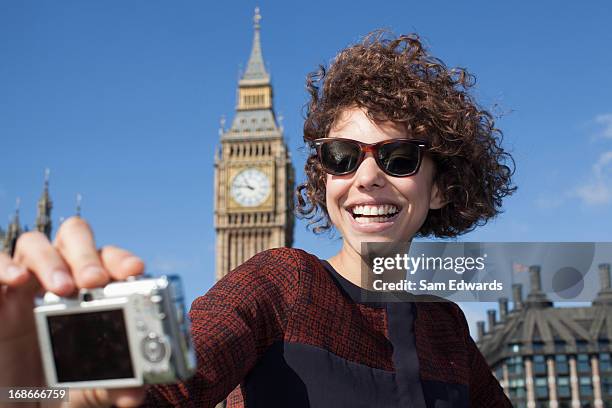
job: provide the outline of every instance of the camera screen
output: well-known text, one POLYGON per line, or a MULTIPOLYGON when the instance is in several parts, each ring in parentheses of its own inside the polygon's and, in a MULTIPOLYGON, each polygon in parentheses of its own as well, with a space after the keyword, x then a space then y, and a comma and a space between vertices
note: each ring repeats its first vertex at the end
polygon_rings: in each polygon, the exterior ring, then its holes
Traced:
POLYGON ((56 369, 57 378, 58 382, 70 382, 133 378, 134 376, 124 319, 123 309, 117 309, 107 311, 49 316, 47 318, 56 369))

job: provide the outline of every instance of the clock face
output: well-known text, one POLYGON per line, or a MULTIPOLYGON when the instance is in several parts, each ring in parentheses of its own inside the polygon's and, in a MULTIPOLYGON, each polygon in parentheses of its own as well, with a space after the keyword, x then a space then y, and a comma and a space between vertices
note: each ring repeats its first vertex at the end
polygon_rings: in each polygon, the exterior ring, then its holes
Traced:
POLYGON ((230 194, 235 201, 241 205, 247 207, 256 207, 263 203, 269 195, 271 190, 271 184, 267 175, 258 169, 253 168, 249 168, 242 171, 235 176, 231 184, 230 194))

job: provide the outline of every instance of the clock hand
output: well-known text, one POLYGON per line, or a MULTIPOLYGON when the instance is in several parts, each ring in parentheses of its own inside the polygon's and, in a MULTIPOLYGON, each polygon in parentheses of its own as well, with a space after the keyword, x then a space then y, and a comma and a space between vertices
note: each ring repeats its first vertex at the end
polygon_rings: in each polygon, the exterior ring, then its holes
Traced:
POLYGON ((236 184, 235 187, 238 188, 245 188, 245 187, 250 189, 253 190, 254 190, 254 188, 247 184, 236 184))

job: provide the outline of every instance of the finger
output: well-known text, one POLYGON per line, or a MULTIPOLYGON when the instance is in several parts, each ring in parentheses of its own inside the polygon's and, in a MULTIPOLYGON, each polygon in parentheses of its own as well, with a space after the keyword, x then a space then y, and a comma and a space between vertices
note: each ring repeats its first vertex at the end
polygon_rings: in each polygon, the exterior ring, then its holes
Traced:
POLYGON ((72 406, 86 407, 90 408, 97 407, 109 407, 113 406, 121 408, 133 407, 137 407, 144 401, 146 393, 145 386, 140 388, 118 389, 85 389, 71 392, 70 400, 72 406))
POLYGON ((122 389, 104 390, 108 392, 108 397, 114 406, 121 408, 126 407, 136 407, 140 405, 144 400, 146 395, 146 391, 144 387, 140 388, 122 389))
POLYGON ((28 275, 28 271, 24 266, 15 264, 11 258, 6 253, 0 252, 0 285, 2 284, 10 286, 16 286, 22 284, 27 281, 28 275))
POLYGON ((110 279, 108 272, 104 269, 97 251, 94 238, 93 233, 86 221, 79 217, 71 217, 62 224, 57 234, 55 244, 63 258, 69 266, 78 287, 89 288, 101 286, 107 283, 110 279))
POLYGON ((19 237, 16 244, 14 260, 16 264, 24 266, 32 272, 38 279, 44 289, 55 293, 61 296, 66 296, 73 292, 75 287, 74 282, 71 277, 68 266, 58 252, 51 244, 45 235, 37 231, 31 231, 23 234, 19 237))
POLYGON ((103 265, 113 279, 119 280, 123 280, 130 276, 134 276, 141 275, 144 271, 145 267, 144 263, 141 259, 130 252, 124 249, 113 246, 105 246, 100 251, 100 256, 103 265))

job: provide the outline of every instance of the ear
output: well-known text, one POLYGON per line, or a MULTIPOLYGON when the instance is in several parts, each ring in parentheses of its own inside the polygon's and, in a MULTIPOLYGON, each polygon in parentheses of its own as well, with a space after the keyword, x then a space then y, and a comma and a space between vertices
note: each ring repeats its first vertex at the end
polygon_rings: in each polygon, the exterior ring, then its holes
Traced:
POLYGON ((429 208, 432 209, 439 209, 445 206, 447 204, 446 203, 443 199, 440 189, 438 187, 437 183, 434 182, 432 186, 432 191, 431 189, 429 208))

